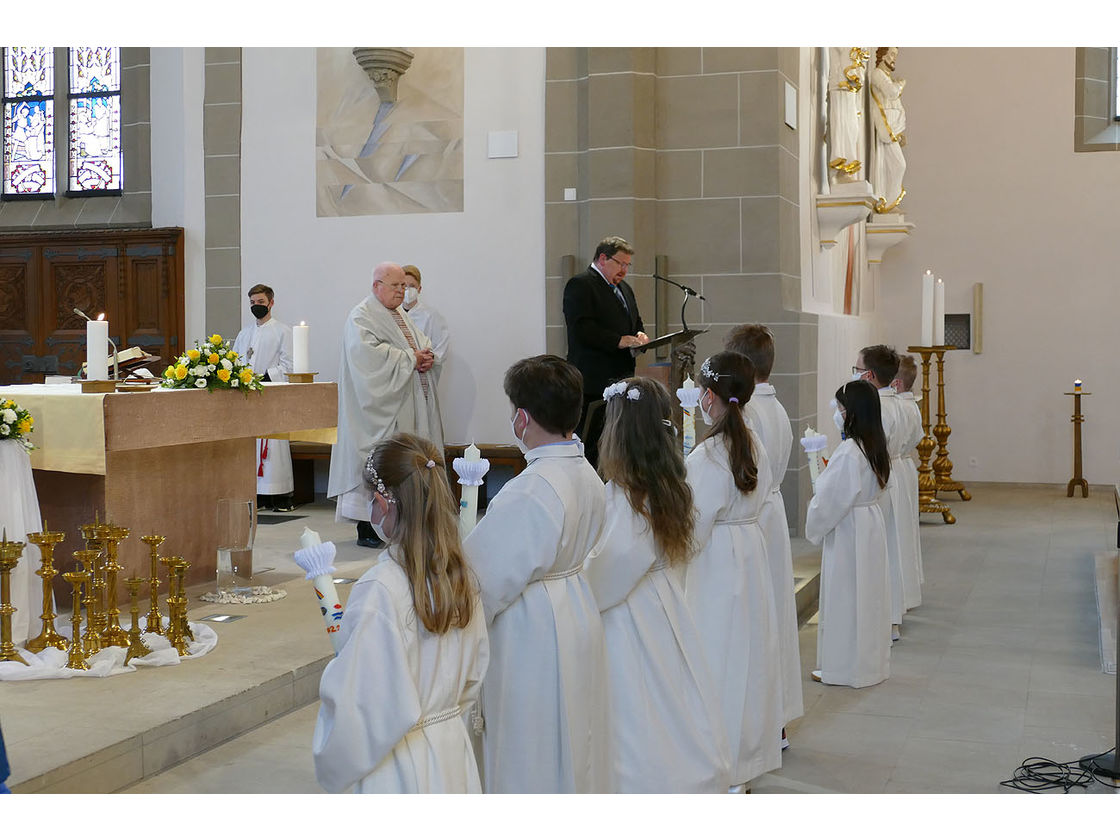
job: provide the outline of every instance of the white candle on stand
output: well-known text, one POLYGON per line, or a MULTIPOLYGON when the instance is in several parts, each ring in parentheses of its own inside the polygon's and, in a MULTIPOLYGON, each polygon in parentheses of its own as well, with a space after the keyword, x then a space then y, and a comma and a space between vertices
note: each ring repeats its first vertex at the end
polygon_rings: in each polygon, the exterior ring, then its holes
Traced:
POLYGON ((299 326, 293 326, 293 373, 309 373, 309 328, 302 320, 299 326))
POLYGON ((931 346, 933 340, 934 278, 930 270, 926 270, 922 278, 921 340, 921 346, 926 347, 931 346))
POLYGON ((108 322, 104 320, 92 320, 87 322, 86 329, 86 376, 87 380, 108 380, 108 359, 109 353, 108 346, 108 322))
POLYGON ((945 298, 945 289, 943 279, 937 278, 935 289, 933 312, 933 346, 941 346, 945 344, 944 332, 945 298))

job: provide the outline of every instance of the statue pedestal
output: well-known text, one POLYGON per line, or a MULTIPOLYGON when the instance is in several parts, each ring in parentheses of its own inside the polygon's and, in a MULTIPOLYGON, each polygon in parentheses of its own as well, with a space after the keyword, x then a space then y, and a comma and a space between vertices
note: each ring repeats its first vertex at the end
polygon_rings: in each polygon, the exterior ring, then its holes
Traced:
POLYGON ((871 186, 866 180, 833 185, 829 194, 817 195, 816 202, 821 248, 828 250, 836 245, 841 230, 864 219, 872 212, 876 200, 871 186))
POLYGON ((877 215, 874 221, 868 223, 865 227, 868 264, 877 264, 882 262, 883 255, 887 250, 905 240, 916 227, 913 223, 906 222, 903 214, 888 213, 877 215))

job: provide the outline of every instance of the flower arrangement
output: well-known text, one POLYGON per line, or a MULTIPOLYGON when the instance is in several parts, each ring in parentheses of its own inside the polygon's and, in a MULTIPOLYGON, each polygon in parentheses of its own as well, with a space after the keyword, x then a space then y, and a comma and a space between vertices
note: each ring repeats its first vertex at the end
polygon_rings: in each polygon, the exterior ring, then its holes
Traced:
POLYGON ((231 343, 222 339, 221 335, 215 333, 201 343, 196 340, 194 348, 188 350, 164 371, 161 386, 165 388, 196 388, 211 391, 216 389, 248 391, 261 391, 263 387, 261 377, 233 351, 231 343))
POLYGON ((9 399, 0 401, 0 440, 18 440, 28 453, 36 448, 26 436, 32 431, 34 425, 34 419, 28 410, 20 407, 17 403, 9 399))

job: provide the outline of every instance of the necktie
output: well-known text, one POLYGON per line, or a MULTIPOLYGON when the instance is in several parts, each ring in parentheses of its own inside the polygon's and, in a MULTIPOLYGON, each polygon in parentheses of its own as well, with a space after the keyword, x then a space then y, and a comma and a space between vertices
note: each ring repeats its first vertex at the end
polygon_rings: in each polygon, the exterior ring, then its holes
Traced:
MULTIPOLYGON (((402 315, 398 309, 392 309, 392 314, 399 328, 406 339, 410 347, 414 352, 418 350, 411 333, 406 324, 402 315)), ((423 393, 426 400, 429 398, 429 386, 427 373, 418 372, 423 393)))
POLYGON ((621 290, 618 285, 611 285, 614 293, 618 299, 622 304, 625 311, 629 314, 629 308, 627 304, 624 296, 621 290))

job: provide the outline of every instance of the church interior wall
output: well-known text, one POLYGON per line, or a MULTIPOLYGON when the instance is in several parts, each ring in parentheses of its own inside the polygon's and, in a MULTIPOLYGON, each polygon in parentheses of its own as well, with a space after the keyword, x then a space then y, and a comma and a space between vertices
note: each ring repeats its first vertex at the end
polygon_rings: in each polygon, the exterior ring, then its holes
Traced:
POLYGON ((901 49, 895 75, 908 79, 904 95, 908 128, 905 215, 917 227, 907 241, 886 252, 881 269, 876 335, 901 349, 920 338, 920 275, 928 268, 946 281, 946 313, 971 313, 974 283, 983 283, 983 353, 948 352, 945 366, 950 455, 958 480, 1066 483, 1072 476, 1072 398, 1064 395, 1079 377, 1092 395, 1083 399, 1084 474, 1090 483, 1114 483, 1120 454, 1112 420, 1120 411, 1115 371, 1120 284, 1116 283, 1117 248, 1116 197, 1120 192, 1120 161, 1114 152, 1075 152, 1075 48, 933 49, 901 49))

